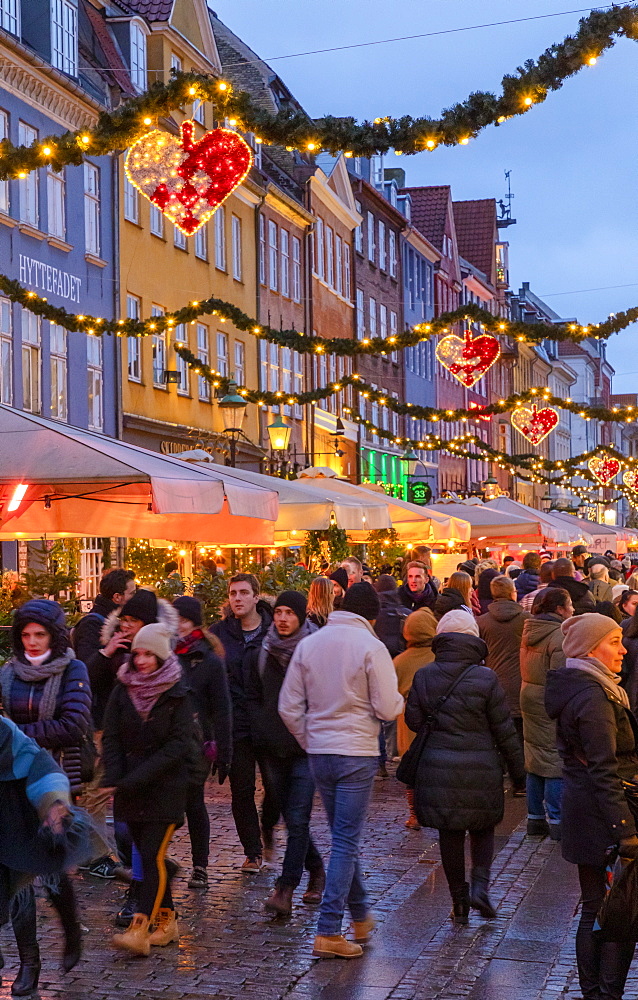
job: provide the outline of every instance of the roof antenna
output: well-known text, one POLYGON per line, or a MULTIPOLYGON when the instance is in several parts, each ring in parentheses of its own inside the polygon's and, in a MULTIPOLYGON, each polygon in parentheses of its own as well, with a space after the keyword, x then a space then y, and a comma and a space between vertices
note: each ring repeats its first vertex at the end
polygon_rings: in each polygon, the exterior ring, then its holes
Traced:
POLYGON ((512 192, 511 187, 511 170, 506 170, 504 173, 507 183, 507 192, 504 199, 500 199, 498 203, 500 211, 500 215, 497 220, 497 226, 500 228, 505 228, 510 226, 516 224, 517 220, 512 217, 512 202, 515 196, 512 192))

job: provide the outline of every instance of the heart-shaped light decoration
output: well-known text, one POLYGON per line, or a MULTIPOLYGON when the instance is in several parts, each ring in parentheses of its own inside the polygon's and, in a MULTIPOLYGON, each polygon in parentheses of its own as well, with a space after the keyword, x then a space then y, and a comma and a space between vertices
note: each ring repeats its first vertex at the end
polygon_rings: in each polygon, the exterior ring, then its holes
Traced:
POLYGON ((441 339, 436 345, 436 356, 440 363, 464 385, 469 389, 484 375, 500 356, 500 346, 496 338, 486 334, 473 338, 469 330, 462 339, 454 335, 449 335, 441 339))
POLYGON ((596 479, 604 486, 608 486, 619 472, 621 467, 618 460, 606 454, 602 454, 594 456, 589 460, 588 465, 589 470, 596 479))
POLYGON ((128 179, 141 193, 161 210, 166 217, 186 235, 193 235, 247 176, 253 161, 251 148, 241 136, 232 130, 219 128, 205 134, 199 141, 195 141, 195 123, 189 120, 182 123, 180 139, 156 129, 147 133, 134 143, 129 150, 125 162, 125 169, 128 179))
POLYGON ((629 470, 624 473, 623 478, 623 483, 629 488, 633 490, 638 492, 638 471, 634 470, 629 470))
MULTIPOLYGON (((476 412, 475 416, 478 416, 478 419, 485 422, 490 422, 492 418, 492 414, 482 415, 482 411, 486 408, 484 406, 475 402, 471 401, 468 404, 468 409, 476 412)), ((472 418, 474 420, 474 413, 472 418)))
POLYGON ((534 445, 539 445, 557 425, 559 421, 559 413, 551 407, 545 407, 539 410, 534 403, 531 408, 525 407, 519 407, 511 413, 511 424, 534 445))

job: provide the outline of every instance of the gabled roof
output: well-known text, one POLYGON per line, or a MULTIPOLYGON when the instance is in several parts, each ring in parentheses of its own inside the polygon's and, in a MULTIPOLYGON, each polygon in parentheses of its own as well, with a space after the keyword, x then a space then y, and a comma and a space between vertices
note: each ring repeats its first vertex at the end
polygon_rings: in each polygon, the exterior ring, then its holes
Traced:
POLYGON ((454 220, 459 254, 472 264, 486 276, 491 284, 495 284, 495 245, 498 235, 496 220, 497 216, 495 199, 483 199, 453 202, 454 220))
POLYGON ((401 194, 410 194, 412 207, 411 218, 412 225, 431 241, 437 249, 443 250, 443 237, 446 232, 448 205, 451 199, 451 189, 449 185, 407 188, 402 189, 401 194))
POLYGON ((86 3, 83 7, 104 55, 104 64, 108 68, 107 73, 125 94, 136 97, 137 93, 131 81, 128 68, 125 63, 118 48, 111 35, 102 15, 90 3, 86 3))
POLYGON ((171 16, 175 0, 126 0, 126 4, 131 10, 153 22, 163 21, 168 22, 171 16))

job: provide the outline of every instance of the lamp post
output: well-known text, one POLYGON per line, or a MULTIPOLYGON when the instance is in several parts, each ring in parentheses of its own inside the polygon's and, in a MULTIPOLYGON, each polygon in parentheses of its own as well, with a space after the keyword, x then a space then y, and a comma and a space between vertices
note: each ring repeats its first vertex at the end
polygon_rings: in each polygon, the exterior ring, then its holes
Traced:
POLYGON ((284 470, 284 454, 288 449, 290 441, 292 429, 291 425, 285 422, 279 414, 272 423, 266 427, 269 439, 270 446, 273 453, 279 453, 280 461, 280 465, 279 474, 283 476, 284 470))
POLYGON ((491 473, 486 480, 482 482, 483 489, 484 501, 495 499, 500 495, 500 489, 498 481, 491 473))
POLYGON ((400 460, 404 464, 406 476, 410 478, 414 476, 419 459, 418 456, 412 448, 405 451, 400 460))
POLYGON ((241 432, 247 406, 245 399, 237 393, 237 385, 231 374, 228 386, 228 393, 220 399, 218 404, 222 412, 222 417, 224 425, 224 432, 229 435, 230 445, 230 459, 225 462, 234 468, 236 464, 236 443, 241 432))

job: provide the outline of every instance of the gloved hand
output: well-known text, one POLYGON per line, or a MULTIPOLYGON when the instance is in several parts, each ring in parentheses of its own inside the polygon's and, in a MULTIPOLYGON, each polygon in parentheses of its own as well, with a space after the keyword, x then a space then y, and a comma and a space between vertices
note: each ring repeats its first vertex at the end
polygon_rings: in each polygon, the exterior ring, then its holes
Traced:
POLYGON ((638 857, 638 836, 634 835, 633 836, 619 840, 619 853, 621 857, 634 859, 638 857))
POLYGON ((219 784, 222 785, 226 779, 229 773, 230 767, 227 763, 221 761, 217 761, 213 766, 212 771, 213 774, 217 773, 218 777, 219 784))

